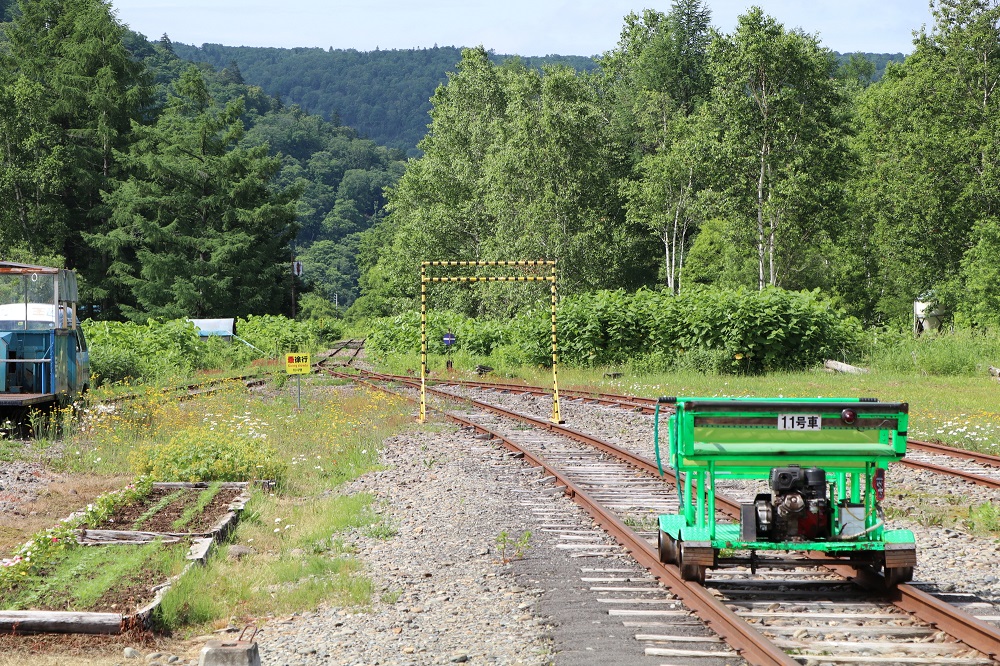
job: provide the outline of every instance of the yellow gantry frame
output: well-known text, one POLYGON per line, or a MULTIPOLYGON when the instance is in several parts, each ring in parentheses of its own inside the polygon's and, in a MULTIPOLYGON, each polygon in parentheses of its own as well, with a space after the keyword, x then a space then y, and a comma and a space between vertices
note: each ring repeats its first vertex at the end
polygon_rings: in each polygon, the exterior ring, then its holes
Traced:
POLYGON ((427 283, 432 282, 550 282, 551 319, 551 339, 553 382, 552 423, 561 423, 557 374, 558 355, 557 350, 556 306, 557 302, 556 279, 556 260, 540 260, 538 261, 426 261, 421 263, 421 380, 419 421, 423 423, 426 419, 426 404, 427 346, 426 315, 427 283), (502 276, 470 277, 462 276, 428 277, 426 268, 438 266, 449 267, 524 267, 547 266, 551 267, 551 274, 547 276, 502 276))

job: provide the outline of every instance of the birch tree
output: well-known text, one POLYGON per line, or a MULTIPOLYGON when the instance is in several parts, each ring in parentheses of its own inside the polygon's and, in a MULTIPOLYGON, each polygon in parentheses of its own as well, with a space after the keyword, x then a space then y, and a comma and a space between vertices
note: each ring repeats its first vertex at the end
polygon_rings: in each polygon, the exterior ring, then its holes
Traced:
POLYGON ((618 48, 603 57, 602 66, 607 73, 609 93, 620 130, 635 155, 635 172, 621 183, 628 219, 648 229, 663 246, 661 278, 672 293, 679 292, 685 253, 698 218, 696 198, 705 181, 703 150, 699 149, 699 136, 702 126, 691 117, 708 96, 710 81, 707 65, 710 11, 700 0, 675 0, 668 15, 648 9, 640 16, 633 13, 626 17, 618 48))
POLYGON ((720 134, 718 158, 726 178, 717 185, 730 201, 731 213, 740 224, 748 225, 755 240, 759 289, 780 284, 825 226, 836 220, 844 171, 845 118, 837 112, 842 108, 839 89, 833 78, 836 63, 831 52, 820 46, 817 38, 797 30, 790 31, 756 6, 740 17, 734 34, 719 36, 710 47, 710 68, 715 80, 711 111, 720 134))

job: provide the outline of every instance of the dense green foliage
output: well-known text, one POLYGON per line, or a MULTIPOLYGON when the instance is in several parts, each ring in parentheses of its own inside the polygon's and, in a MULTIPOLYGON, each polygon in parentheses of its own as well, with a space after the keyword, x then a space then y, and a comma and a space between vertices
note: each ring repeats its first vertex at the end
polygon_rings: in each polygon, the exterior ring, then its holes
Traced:
POLYGON ((319 319, 301 322, 274 315, 250 316, 236 320, 235 329, 239 339, 229 343, 217 338, 201 339, 194 324, 181 318, 160 323, 150 319, 146 324, 85 320, 82 325, 90 347, 91 369, 97 385, 127 381, 152 381, 185 376, 195 370, 242 367, 259 358, 274 358, 288 351, 309 351, 340 336, 339 327, 319 319))
MULTIPOLYGON (((357 132, 309 115, 247 84, 233 62, 220 70, 179 59, 167 37, 153 44, 118 23, 107 0, 19 0, 4 6, 12 20, 0 28, 0 185, 0 236, 7 259, 62 265, 78 270, 85 312, 101 319, 200 316, 294 313, 293 294, 309 293, 346 307, 357 297, 359 236, 381 216, 385 189, 402 174, 402 154, 358 138, 357 132), (294 252, 307 268, 301 279, 293 278, 289 265, 294 252)), ((313 306, 307 311, 318 316, 337 315, 336 309, 313 306)))
MULTIPOLYGON (((793 292, 769 287, 764 290, 688 289, 676 295, 642 289, 637 292, 603 291, 564 298, 558 313, 559 359, 568 364, 585 366, 622 364, 630 361, 648 369, 687 368, 716 373, 752 374, 809 367, 827 358, 846 358, 861 339, 860 323, 833 308, 818 292, 793 292)), ((456 335, 455 350, 478 355, 497 354, 506 360, 532 365, 551 363, 549 312, 537 310, 507 323, 469 318, 450 312, 432 312, 428 318, 428 352, 444 354, 443 334, 449 330, 456 335)), ((376 354, 415 352, 420 349, 420 319, 416 312, 376 321, 366 346, 376 354)))
POLYGON ((159 481, 201 482, 206 481, 250 481, 262 478, 282 483, 287 473, 287 464, 278 457, 276 449, 266 441, 266 437, 236 434, 206 425, 188 428, 177 433, 165 444, 150 445, 134 451, 130 461, 137 475, 159 481))
MULTIPOLYGON (((660 287, 680 294, 700 284, 726 289, 780 287, 795 291, 820 289, 867 324, 907 324, 913 300, 935 300, 960 322, 982 327, 1000 325, 1000 270, 995 259, 1000 242, 994 86, 1000 74, 1000 6, 993 0, 944 0, 934 3, 935 24, 915 38, 915 54, 878 75, 877 64, 857 54, 840 59, 802 29, 789 30, 756 6, 740 17, 731 35, 711 31, 708 6, 700 0, 675 0, 667 14, 651 10, 627 16, 618 46, 599 59, 600 68, 591 74, 548 67, 537 73, 513 64, 496 65, 481 48, 466 50, 457 69, 433 97, 429 133, 420 145, 422 152, 389 195, 388 216, 361 241, 362 295, 351 312, 371 316, 417 307, 417 272, 419 260, 558 259, 561 295, 570 296, 600 289, 660 287)), ((544 301, 544 294, 510 286, 433 286, 431 304, 472 315, 504 316, 544 301)))
MULTIPOLYGON (((351 49, 294 48, 290 49, 203 44, 199 47, 174 42, 173 48, 179 56, 188 60, 207 63, 218 69, 236 67, 246 80, 290 104, 296 104, 335 123, 344 123, 379 144, 417 155, 416 146, 426 133, 427 115, 431 108, 429 100, 437 87, 447 81, 447 72, 454 71, 462 56, 461 49, 453 46, 416 49, 361 52, 351 49)), ((594 71, 599 66, 593 58, 582 56, 564 56, 524 57, 491 53, 490 58, 496 65, 515 57, 530 69, 541 69, 547 65, 565 65, 582 72, 594 71)), ((853 54, 873 67, 859 74, 865 83, 880 79, 888 62, 902 62, 904 54, 853 54)), ((847 65, 851 59, 850 54, 838 55, 838 62, 847 65)))
POLYGON ((865 364, 880 372, 905 374, 910 373, 939 376, 987 376, 988 365, 1000 362, 1000 331, 987 332, 982 330, 959 330, 951 332, 925 334, 916 338, 908 333, 892 330, 878 329, 868 333, 863 344, 865 364))
POLYGON ((185 373, 200 367, 210 367, 199 363, 208 359, 199 348, 200 342, 197 330, 192 323, 181 320, 160 324, 152 322, 143 324, 85 320, 82 325, 90 347, 90 360, 92 376, 96 385, 132 380, 151 379, 185 373))
POLYGON ((20 0, 9 9, 17 17, 0 32, 0 147, 0 240, 4 247, 21 247, 33 253, 62 255, 70 267, 79 267, 87 280, 100 280, 107 264, 81 239, 84 233, 105 223, 109 212, 101 195, 114 188, 125 173, 121 152, 128 149, 131 126, 146 114, 152 90, 144 67, 133 59, 123 43, 127 30, 113 19, 109 5, 104 0, 20 0))

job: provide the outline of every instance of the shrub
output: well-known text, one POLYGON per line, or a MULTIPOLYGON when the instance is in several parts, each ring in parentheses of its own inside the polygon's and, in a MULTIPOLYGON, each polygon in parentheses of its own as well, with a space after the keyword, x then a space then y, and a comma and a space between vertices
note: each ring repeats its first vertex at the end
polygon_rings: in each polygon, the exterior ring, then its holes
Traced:
POLYGON ((81 323, 89 343, 91 369, 96 378, 96 383, 112 383, 127 380, 153 380, 188 372, 198 366, 202 356, 199 352, 201 343, 196 326, 184 320, 175 320, 161 323, 151 320, 145 325, 129 322, 87 321, 81 323))
MULTIPOLYGON (((445 311, 434 311, 427 314, 427 341, 429 353, 444 354, 447 350, 443 342, 445 332, 453 332, 457 339, 451 351, 466 351, 472 354, 488 355, 503 342, 505 329, 501 322, 466 317, 457 313, 445 311)), ((382 355, 394 352, 420 352, 420 314, 412 311, 393 317, 373 320, 366 344, 368 350, 378 355, 382 355)))
POLYGON ((280 315, 249 315, 245 318, 239 318, 236 323, 236 333, 260 351, 254 357, 262 354, 269 357, 276 357, 290 351, 310 351, 317 345, 317 336, 310 322, 299 322, 280 315))
MULTIPOLYGON (((852 358, 861 337, 860 323, 838 311, 818 291, 794 292, 773 288, 761 291, 696 288, 678 295, 644 290, 631 294, 618 290, 568 296, 560 302, 558 313, 558 343, 560 360, 568 365, 589 366, 619 364, 644 359, 657 368, 679 367, 708 372, 753 373, 809 367, 829 358, 852 358)), ((551 357, 550 312, 541 308, 504 323, 469 319, 455 313, 433 312, 428 314, 428 352, 444 353, 441 336, 448 329, 457 334, 456 348, 473 347, 476 354, 495 354, 506 363, 549 364, 551 357)), ((420 350, 419 313, 411 312, 374 322, 368 345, 375 353, 416 352, 420 350)))
POLYGON ((236 333, 250 345, 237 340, 230 344, 217 337, 202 339, 193 323, 182 319, 160 322, 151 319, 146 325, 131 322, 85 321, 82 325, 89 342, 91 370, 97 385, 131 380, 151 382, 189 374, 194 370, 238 367, 247 365, 256 358, 276 357, 288 351, 313 351, 320 339, 327 340, 338 338, 342 330, 340 324, 331 320, 294 321, 283 316, 268 315, 260 316, 251 315, 236 322, 236 333))
MULTIPOLYGON (((753 373, 807 367, 828 358, 845 358, 853 354, 861 333, 860 323, 833 309, 818 292, 793 292, 777 289, 760 291, 695 288, 675 296, 668 293, 641 290, 631 295, 621 291, 569 296, 560 303, 558 328, 560 360, 570 365, 590 366, 626 363, 634 367, 662 370, 674 367, 712 373, 753 373)), ((513 349, 531 350, 523 355, 541 363, 548 352, 548 319, 535 312, 513 326, 509 338, 513 349)))
POLYGON ((185 429, 173 436, 166 445, 145 446, 130 453, 130 460, 136 472, 158 481, 249 481, 257 479, 268 479, 283 483, 287 470, 286 464, 279 459, 276 450, 263 439, 199 426, 185 429))

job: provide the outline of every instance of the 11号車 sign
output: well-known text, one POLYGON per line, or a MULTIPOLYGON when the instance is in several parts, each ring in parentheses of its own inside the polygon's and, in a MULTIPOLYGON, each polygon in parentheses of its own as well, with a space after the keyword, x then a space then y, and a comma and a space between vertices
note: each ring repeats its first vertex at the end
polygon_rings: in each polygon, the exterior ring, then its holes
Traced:
POLYGON ((286 374, 309 374, 311 370, 310 354, 306 353, 290 353, 286 355, 286 374))

